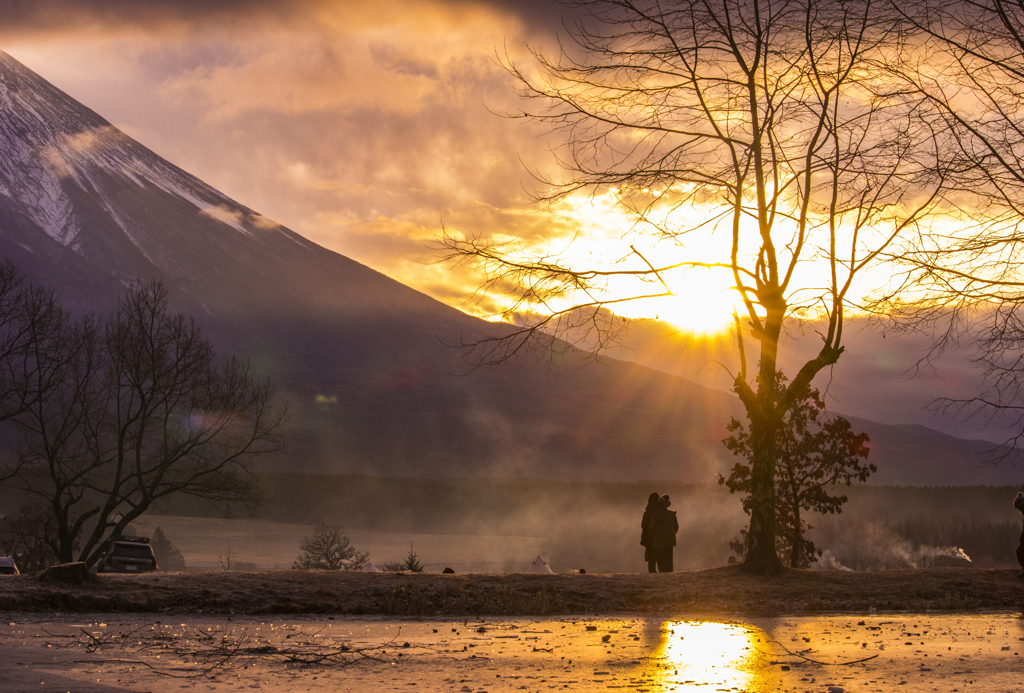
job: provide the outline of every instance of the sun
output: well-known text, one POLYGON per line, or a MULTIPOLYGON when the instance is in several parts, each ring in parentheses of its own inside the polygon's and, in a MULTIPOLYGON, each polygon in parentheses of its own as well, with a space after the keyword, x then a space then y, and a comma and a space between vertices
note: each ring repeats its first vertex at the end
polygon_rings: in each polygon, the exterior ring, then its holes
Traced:
POLYGON ((654 317, 695 335, 715 335, 726 331, 733 326, 733 294, 714 286, 707 286, 698 291, 677 294, 655 301, 659 311, 654 317))
POLYGON ((629 304, 622 304, 622 316, 631 318, 655 319, 669 324, 685 332, 698 336, 711 336, 721 334, 732 328, 734 308, 737 295, 735 291, 724 286, 707 273, 696 273, 668 284, 672 295, 656 298, 640 299, 629 304))

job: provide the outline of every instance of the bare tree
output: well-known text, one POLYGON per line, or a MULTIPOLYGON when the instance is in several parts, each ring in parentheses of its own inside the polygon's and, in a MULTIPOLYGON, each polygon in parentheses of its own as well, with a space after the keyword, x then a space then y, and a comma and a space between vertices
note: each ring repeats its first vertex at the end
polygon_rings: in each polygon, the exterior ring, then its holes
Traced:
POLYGON ((797 397, 820 371, 835 364, 843 352, 844 314, 862 295, 854 283, 877 264, 896 239, 908 233, 931 210, 944 183, 937 132, 946 122, 921 113, 928 103, 918 92, 896 88, 878 65, 904 47, 906 24, 887 2, 868 0, 799 0, 776 2, 757 0, 598 0, 571 4, 580 13, 558 55, 535 54, 538 74, 509 62, 525 102, 538 104, 516 115, 546 125, 564 141, 558 155, 568 180, 551 182, 538 199, 552 203, 584 195, 613 195, 618 206, 632 217, 632 227, 623 229, 617 259, 604 264, 520 242, 504 243, 448 233, 444 239, 451 259, 474 263, 486 273, 485 290, 502 290, 513 297, 504 316, 528 319, 504 337, 476 344, 479 361, 491 364, 512 358, 535 340, 550 346, 595 329, 601 345, 610 325, 601 322, 605 309, 635 298, 674 295, 673 284, 693 272, 724 272, 736 295, 735 334, 741 354, 733 385, 750 423, 752 499, 745 570, 771 574, 783 569, 776 552, 775 478, 777 427, 797 397), (825 318, 820 352, 802 365, 780 397, 773 392, 783 326, 798 312, 825 318), (755 341, 759 354, 747 354, 747 339, 755 341))
MULTIPOLYGON (((44 355, 61 341, 70 319, 50 289, 28 285, 18 270, 9 260, 0 265, 0 425, 6 424, 38 403, 39 392, 35 381, 42 376, 38 370, 47 368, 52 360, 44 355)), ((18 459, 0 459, 0 482, 8 481, 19 472, 18 459)))
POLYGON ((17 269, 9 260, 0 265, 0 421, 5 421, 23 409, 23 390, 19 386, 19 362, 24 356, 28 347, 31 324, 31 317, 41 306, 42 292, 32 290, 26 287, 23 277, 17 269), (33 297, 32 306, 26 301, 33 297))
POLYGON ((996 417, 1011 430, 999 454, 1012 453, 1024 438, 1024 275, 1021 271, 1024 237, 1024 0, 920 0, 892 4, 916 28, 919 41, 888 64, 893 79, 901 80, 924 96, 947 124, 950 175, 943 193, 945 222, 909 238, 893 249, 893 258, 903 269, 902 280, 879 301, 879 307, 912 327, 939 325, 936 353, 966 335, 977 348, 976 359, 985 381, 979 395, 964 401, 941 400, 937 405, 956 409, 967 416, 996 417))
POLYGON ((134 286, 120 302, 117 312, 102 326, 91 320, 73 321, 65 314, 33 362, 33 377, 28 379, 33 405, 16 419, 20 434, 18 481, 28 493, 50 508, 58 527, 52 549, 60 561, 97 561, 107 536, 123 533, 129 524, 160 501, 176 495, 191 495, 222 505, 239 504, 251 506, 260 501, 260 490, 251 469, 257 457, 282 450, 282 411, 272 406, 274 390, 268 381, 257 379, 243 361, 217 358, 193 321, 168 309, 166 291, 158 283, 134 286))
POLYGON ((23 389, 30 404, 24 413, 14 419, 17 429, 17 482, 24 494, 49 512, 47 540, 55 557, 62 562, 74 561, 74 554, 81 545, 81 535, 90 522, 94 522, 99 509, 93 488, 100 479, 91 432, 105 411, 104 396, 98 385, 102 365, 96 326, 91 320, 77 322, 64 310, 57 308, 52 315, 52 323, 33 336, 31 355, 23 360, 23 389))
POLYGON ((303 570, 360 570, 368 559, 369 553, 358 551, 338 526, 322 523, 314 528, 312 535, 303 539, 300 544, 301 553, 294 563, 293 568, 303 570))
POLYGON ((6 555, 15 556, 21 572, 32 572, 42 570, 55 563, 56 559, 52 548, 56 531, 56 524, 52 513, 48 507, 37 502, 30 502, 22 505, 17 516, 7 516, 3 520, 7 530, 4 544, 0 547, 6 555))

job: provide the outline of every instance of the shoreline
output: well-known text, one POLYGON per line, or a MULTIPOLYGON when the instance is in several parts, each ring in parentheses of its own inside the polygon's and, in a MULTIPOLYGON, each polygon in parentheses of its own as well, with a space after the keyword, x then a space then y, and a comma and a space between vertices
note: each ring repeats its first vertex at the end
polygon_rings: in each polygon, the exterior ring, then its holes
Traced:
POLYGON ((739 614, 765 616, 829 613, 1024 610, 1024 583, 1013 569, 953 568, 851 572, 789 570, 773 578, 747 575, 735 565, 666 574, 500 574, 370 573, 341 571, 207 572, 161 572, 135 575, 102 574, 80 586, 41 581, 38 574, 0 577, 0 609, 9 612, 131 613, 376 615, 412 617, 451 616, 540 616, 606 614, 739 614))

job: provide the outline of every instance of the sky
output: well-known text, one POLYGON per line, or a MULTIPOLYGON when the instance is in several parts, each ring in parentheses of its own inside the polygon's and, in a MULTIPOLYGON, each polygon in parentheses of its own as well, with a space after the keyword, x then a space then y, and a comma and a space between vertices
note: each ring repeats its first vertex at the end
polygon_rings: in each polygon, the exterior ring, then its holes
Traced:
MULTIPOLYGON (((552 152, 564 136, 530 121, 506 117, 524 106, 507 65, 514 62, 532 76, 531 48, 553 54, 578 10, 555 0, 388 0, 370 4, 348 0, 33 0, 0 0, 0 47, 155 152, 252 209, 322 245, 354 259, 445 302, 484 317, 494 317, 503 306, 477 292, 482 277, 469 267, 440 262, 438 239, 443 232, 503 240, 515 238, 534 251, 561 252, 570 247, 574 257, 617 258, 625 246, 620 239, 632 223, 607 194, 590 201, 581 196, 547 209, 533 202, 534 194, 547 188, 540 180, 565 176, 552 152)), ((633 318, 656 318, 703 332, 730 327, 733 304, 732 277, 690 272, 674 279, 677 298, 618 305, 615 311, 633 318)), ((687 249, 643 248, 656 262, 690 260, 687 249)), ((649 285, 617 289, 651 294, 649 285)))
POLYGON ((357 260, 448 303, 460 304, 476 287, 476 279, 435 262, 440 255, 434 244, 443 227, 456 232, 532 236, 571 233, 573 221, 541 212, 529 199, 536 186, 533 174, 553 172, 543 133, 523 122, 499 116, 517 108, 513 83, 498 57, 523 57, 527 46, 549 47, 561 23, 562 6, 542 0, 506 2, 436 0, 368 3, 331 0, 219 0, 211 2, 100 0, 0 2, 0 40, 11 55, 154 151, 242 203, 322 245, 357 260))
MULTIPOLYGON (((606 207, 569 204, 545 211, 530 200, 540 178, 559 176, 551 135, 526 121, 504 117, 521 103, 503 60, 529 65, 528 48, 553 49, 570 9, 550 0, 385 0, 378 2, 327 0, 0 0, 0 48, 155 152, 247 206, 322 245, 361 262, 451 305, 479 314, 494 310, 493 304, 471 302, 480 278, 467 269, 438 262, 437 238, 442 231, 563 244, 579 229, 615 237, 624 222, 606 207)), ((962 355, 913 381, 909 376, 927 340, 887 340, 867 330, 863 339, 851 334, 850 349, 833 381, 827 373, 817 385, 831 388, 838 409, 847 413, 897 423, 938 424, 924 409, 936 395, 964 395, 974 384, 962 355)), ((617 353, 727 390, 728 371, 706 367, 702 352, 661 324, 644 324, 633 343, 637 351, 617 353)), ((713 320, 695 326, 710 329, 728 319, 728 307, 716 302, 717 291, 701 290, 699 305, 710 307, 713 320)), ((673 320, 672 306, 648 306, 633 315, 673 320)), ((948 429, 970 438, 980 435, 972 424, 948 429)), ((675 306, 692 320, 697 313, 693 302, 675 306)), ((804 354, 814 335, 793 352, 804 354)))

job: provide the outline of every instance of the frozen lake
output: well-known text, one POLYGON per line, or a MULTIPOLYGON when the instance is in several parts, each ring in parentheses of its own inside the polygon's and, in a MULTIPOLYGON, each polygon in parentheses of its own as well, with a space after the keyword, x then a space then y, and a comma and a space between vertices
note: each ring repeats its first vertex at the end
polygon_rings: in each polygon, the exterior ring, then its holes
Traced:
POLYGON ((570 690, 581 691, 786 691, 844 693, 855 691, 1017 691, 1024 649, 1024 622, 1018 613, 841 615, 708 620, 658 619, 652 617, 452 620, 406 620, 346 617, 221 618, 115 615, 52 618, 8 616, 0 631, 0 690, 7 692, 59 690, 92 693, 119 691, 241 690, 296 691, 452 691, 463 693, 570 690))

